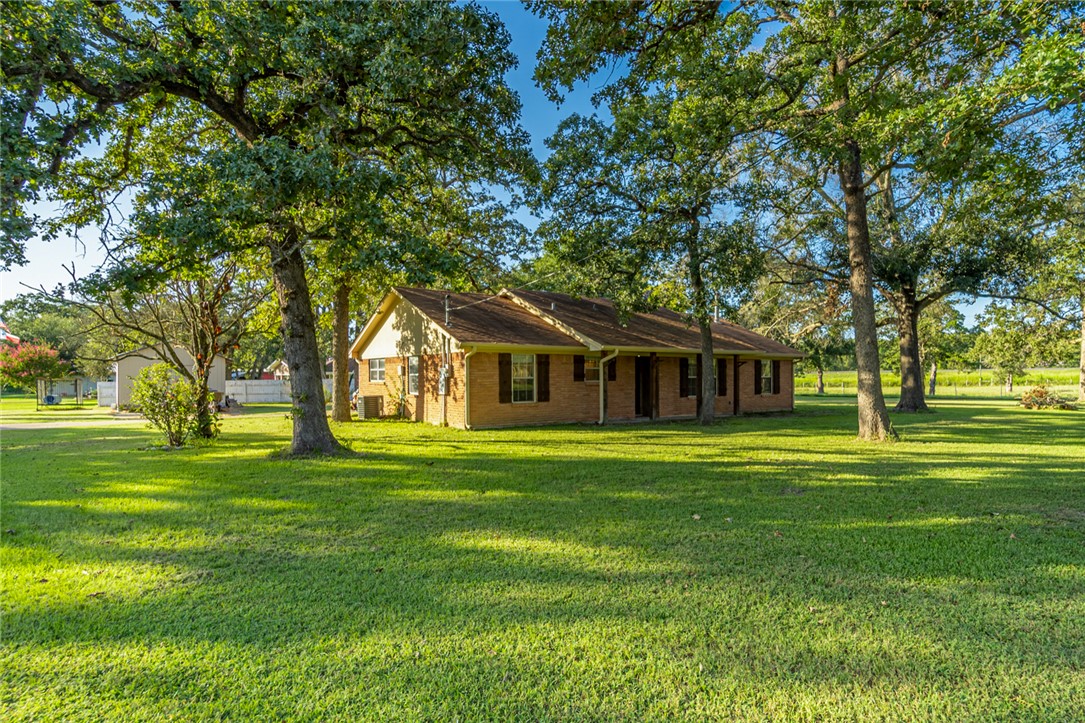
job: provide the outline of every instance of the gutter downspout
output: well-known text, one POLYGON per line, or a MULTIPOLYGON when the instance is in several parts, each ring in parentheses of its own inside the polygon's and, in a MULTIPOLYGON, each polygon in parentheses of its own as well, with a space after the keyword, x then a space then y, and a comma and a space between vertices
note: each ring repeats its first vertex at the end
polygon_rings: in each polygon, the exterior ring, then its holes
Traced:
POLYGON ((598 423, 601 427, 606 421, 606 396, 607 374, 606 364, 617 357, 619 352, 616 349, 613 353, 600 359, 599 368, 600 381, 599 388, 599 419, 598 423))
MULTIPOLYGON (((438 371, 439 377, 443 376, 443 379, 439 379, 439 385, 443 381, 445 393, 441 395, 441 426, 448 426, 447 407, 447 403, 450 381, 451 363, 448 337, 443 340, 442 347, 442 366, 438 371)), ((446 294, 446 303, 448 298, 446 294)))
POLYGON ((466 353, 464 357, 464 365, 465 369, 464 374, 465 378, 464 383, 464 428, 468 430, 472 428, 470 422, 470 367, 469 360, 477 351, 477 346, 466 353))

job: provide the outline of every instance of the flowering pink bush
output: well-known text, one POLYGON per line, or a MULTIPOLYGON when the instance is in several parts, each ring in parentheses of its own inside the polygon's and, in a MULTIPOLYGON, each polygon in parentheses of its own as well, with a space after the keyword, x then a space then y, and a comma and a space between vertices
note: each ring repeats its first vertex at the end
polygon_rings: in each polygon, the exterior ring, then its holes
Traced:
POLYGON ((71 371, 70 363, 59 358, 58 351, 43 345, 24 343, 13 346, 0 344, 0 383, 28 391, 34 391, 37 379, 57 379, 67 376, 71 371))

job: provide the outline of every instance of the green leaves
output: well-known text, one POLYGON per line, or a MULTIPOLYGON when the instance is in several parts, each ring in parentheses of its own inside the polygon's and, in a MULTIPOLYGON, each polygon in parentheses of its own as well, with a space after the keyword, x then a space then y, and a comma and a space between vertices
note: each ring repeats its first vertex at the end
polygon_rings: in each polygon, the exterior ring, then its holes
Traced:
POLYGON ((612 125, 594 117, 572 116, 562 123, 547 144, 554 152, 544 165, 544 181, 534 203, 552 214, 538 229, 548 252, 564 266, 563 281, 571 292, 613 297, 624 308, 654 307, 662 303, 705 316, 710 311, 704 285, 706 279, 716 299, 730 300, 730 293, 755 275, 761 259, 753 244, 754 228, 741 212, 750 189, 739 190, 728 144, 720 148, 693 135, 671 92, 661 91, 648 94, 630 94, 611 102, 612 125))
POLYGON ((181 447, 199 428, 200 411, 197 407, 201 401, 195 384, 181 377, 168 364, 154 364, 140 370, 132 384, 131 403, 149 423, 160 431, 169 447, 181 447))

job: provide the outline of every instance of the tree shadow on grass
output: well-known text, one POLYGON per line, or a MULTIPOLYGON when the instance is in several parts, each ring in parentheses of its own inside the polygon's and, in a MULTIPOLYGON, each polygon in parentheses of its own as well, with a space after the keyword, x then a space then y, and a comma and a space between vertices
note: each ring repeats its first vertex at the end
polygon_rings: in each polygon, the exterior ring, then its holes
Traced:
MULTIPOLYGON (((145 645, 182 649, 224 645, 239 661, 273 651, 311 657, 295 685, 320 687, 327 679, 346 683, 344 670, 381 671, 380 694, 359 697, 371 705, 452 715, 494 710, 500 686, 519 691, 514 710, 558 715, 554 697, 581 689, 582 701, 564 703, 571 718, 625 711, 597 691, 631 695, 630 717, 656 709, 680 680, 703 678, 686 700, 704 702, 734 683, 785 690, 803 683, 963 690, 981 664, 1028 679, 1060 680, 1081 661, 1082 640, 1065 616, 1081 608, 1078 577, 1058 570, 1083 563, 1082 520, 1055 510, 1085 510, 1076 445, 1044 457, 992 451, 980 442, 1017 423, 1034 450, 1053 436, 984 411, 957 417, 963 434, 916 424, 917 441, 872 448, 843 441, 795 443, 810 435, 804 419, 761 419, 704 430, 694 425, 627 430, 515 430, 470 435, 412 428, 378 430, 360 442, 372 452, 364 459, 267 460, 265 449, 280 444, 264 432, 232 433, 211 448, 162 453, 137 448, 147 432, 110 430, 96 441, 53 430, 5 455, 4 526, 18 529, 3 541, 15 561, 46 559, 58 591, 23 574, 39 574, 35 563, 8 584, 6 640, 24 651, 145 645), (458 704, 440 695, 450 687, 466 692, 458 704), (104 572, 82 583, 83 570, 104 572)), ((128 688, 148 694, 163 682, 134 671, 128 688)), ((1081 441, 1081 431, 1061 429, 1056 438, 1081 441)), ((259 688, 259 674, 243 668, 239 674, 259 688)), ((84 661, 89 676, 105 664, 84 661)))

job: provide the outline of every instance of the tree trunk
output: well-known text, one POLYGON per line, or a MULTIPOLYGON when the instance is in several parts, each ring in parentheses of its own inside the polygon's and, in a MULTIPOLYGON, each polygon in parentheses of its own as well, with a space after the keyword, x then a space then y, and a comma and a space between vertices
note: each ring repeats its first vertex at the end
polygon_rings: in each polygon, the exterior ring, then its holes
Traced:
POLYGON ((351 341, 349 336, 351 277, 347 275, 339 279, 334 295, 332 349, 333 365, 332 420, 338 422, 348 422, 352 420, 350 404, 349 373, 349 349, 351 341))
POLYGON ((699 243, 699 222, 694 218, 691 223, 690 237, 687 241, 687 250, 689 254, 689 271, 694 312, 700 335, 701 357, 700 371, 701 385, 698 402, 699 406, 698 411, 699 422, 703 425, 713 425, 716 389, 714 353, 711 323, 712 319, 708 309, 708 301, 703 281, 699 243))
POLYGON ((1008 373, 1006 378, 1007 390, 1008 394, 1013 392, 1013 380, 1014 378, 1013 373, 1008 373))
POLYGON ((937 361, 932 361, 930 368, 929 381, 928 396, 934 397, 936 395, 937 373, 937 361))
POLYGON ((900 398, 894 410, 901 412, 913 412, 928 411, 923 392, 922 371, 919 350, 918 323, 919 309, 916 302, 914 289, 906 287, 901 290, 896 304, 900 352, 901 380, 900 398))
POLYGON ((819 365, 816 370, 816 395, 825 395, 824 375, 824 371, 819 365))
POLYGON ((290 450, 292 454, 308 454, 312 453, 335 454, 344 450, 331 432, 326 415, 323 382, 323 368, 318 351, 311 300, 305 274, 305 265, 296 231, 291 229, 279 244, 271 244, 273 278, 280 310, 284 357, 290 371, 291 394, 293 406, 293 432, 290 450))
POLYGON ((857 393, 859 436, 861 440, 878 441, 895 438, 882 391, 873 292, 871 251, 867 209, 859 145, 853 139, 845 142, 846 155, 839 168, 839 177, 845 201, 850 270, 849 281, 854 332, 857 370, 857 393))
POLYGON ((716 396, 715 362, 711 324, 711 317, 706 315, 698 318, 701 344, 701 383, 699 421, 702 425, 709 425, 714 423, 714 411, 716 396))
POLYGON ((196 378, 197 406, 197 436, 206 439, 213 439, 217 434, 215 412, 212 408, 213 401, 210 394, 208 376, 209 369, 200 368, 196 378))
POLYGON ((1085 402, 1085 304, 1083 304, 1082 313, 1079 364, 1079 400, 1085 402))
MULTIPOLYGON (((191 321, 188 331, 191 340, 189 349, 194 362, 190 372, 171 349, 169 356, 175 359, 174 366, 182 372, 196 389, 196 398, 197 436, 206 439, 213 439, 217 434, 215 412, 209 386, 209 378, 215 357, 213 350, 215 342, 214 331, 217 321, 213 316, 209 318, 201 315, 191 321)), ((201 309, 206 313, 210 313, 210 307, 205 303, 200 303, 201 309)))

